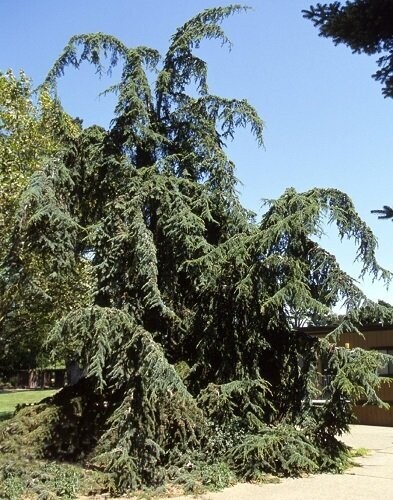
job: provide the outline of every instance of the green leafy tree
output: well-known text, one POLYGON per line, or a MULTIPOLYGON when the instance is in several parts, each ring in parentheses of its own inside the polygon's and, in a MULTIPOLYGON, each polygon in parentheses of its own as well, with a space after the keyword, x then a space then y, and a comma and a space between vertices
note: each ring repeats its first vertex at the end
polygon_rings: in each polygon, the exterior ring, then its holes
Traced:
MULTIPOLYGON (((0 260, 7 258, 7 249, 11 243, 19 215, 20 198, 34 173, 40 169, 44 161, 55 157, 64 147, 67 138, 76 138, 80 132, 80 127, 61 108, 58 102, 51 97, 47 89, 42 88, 40 92, 33 93, 30 81, 22 71, 18 77, 10 71, 0 75, 0 260)), ((39 257, 31 254, 27 247, 19 246, 16 251, 25 271, 25 279, 12 280, 10 276, 3 275, 3 288, 0 301, 0 368, 4 369, 36 367, 48 329, 54 317, 60 318, 63 313, 71 308, 77 296, 82 300, 82 295, 87 293, 89 281, 87 266, 79 265, 78 280, 69 276, 58 279, 48 274, 41 264, 39 257)))
POLYGON ((246 100, 222 98, 209 93, 206 63, 194 54, 204 38, 229 43, 221 27, 222 19, 245 8, 236 5, 202 11, 177 30, 164 57, 148 47, 129 48, 116 38, 102 33, 73 36, 50 72, 46 82, 55 92, 56 82, 69 65, 77 68, 87 60, 100 72, 121 63, 121 81, 112 88, 119 96, 111 129, 92 126, 70 141, 63 154, 45 164, 32 177, 20 200, 19 216, 10 251, 2 267, 12 281, 27 273, 18 255, 26 250, 60 279, 82 259, 91 262, 96 282, 90 304, 74 307, 53 326, 50 341, 55 356, 74 357, 85 370, 85 377, 37 408, 19 412, 11 426, 2 426, 3 452, 13 453, 32 442, 26 433, 26 414, 37 439, 29 451, 32 455, 80 461, 112 475, 118 492, 173 480, 184 481, 203 476, 207 464, 217 470, 223 462, 238 478, 256 478, 266 473, 294 475, 312 471, 339 469, 346 460, 345 448, 335 437, 349 427, 352 404, 360 398, 382 405, 374 390, 380 382, 375 370, 387 359, 383 354, 361 351, 352 352, 336 347, 335 340, 342 332, 355 327, 358 307, 368 302, 352 278, 340 270, 335 258, 315 242, 326 214, 336 223, 341 237, 355 239, 364 273, 387 279, 391 277, 375 261, 375 237, 357 214, 349 197, 335 189, 314 189, 301 194, 290 188, 276 201, 272 201, 260 223, 238 201, 234 164, 225 155, 225 145, 238 127, 249 126, 258 143, 262 144, 263 122, 246 100), (323 342, 294 330, 296 313, 309 316, 326 314, 338 300, 345 300, 349 313, 323 342), (324 355, 332 372, 329 401, 321 409, 312 406, 312 398, 320 398, 323 390, 318 384, 318 359, 324 355))
POLYGON ((343 43, 351 48, 355 53, 376 54, 384 54, 376 61, 380 69, 372 77, 384 84, 383 93, 386 97, 393 97, 393 3, 389 0, 354 0, 343 2, 318 3, 303 12, 305 18, 310 19, 319 30, 320 36, 331 38, 336 45, 343 43))
MULTIPOLYGON (((0 73, 0 156, 1 160, 0 179, 0 226, 2 237, 10 232, 21 192, 26 186, 31 176, 42 164, 43 159, 50 157, 58 153, 62 146, 62 138, 66 133, 74 137, 79 133, 79 129, 75 122, 63 112, 56 101, 52 99, 48 91, 44 88, 34 96, 30 80, 22 71, 18 77, 9 70, 5 74, 0 73)), ((6 245, 2 244, 0 251, 4 252, 6 245)))

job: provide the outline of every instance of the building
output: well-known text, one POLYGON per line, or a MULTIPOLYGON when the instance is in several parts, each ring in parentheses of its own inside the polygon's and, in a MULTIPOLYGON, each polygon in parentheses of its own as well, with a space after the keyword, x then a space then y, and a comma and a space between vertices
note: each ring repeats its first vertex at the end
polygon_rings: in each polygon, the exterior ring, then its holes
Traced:
MULTIPOLYGON (((373 325, 375 326, 362 327, 361 330, 363 337, 356 333, 346 333, 341 335, 337 345, 343 347, 352 348, 359 347, 369 350, 377 350, 387 354, 393 355, 393 326, 386 327, 373 325)), ((378 392, 378 396, 385 402, 391 405, 390 409, 388 410, 371 405, 359 405, 354 408, 356 423, 367 425, 393 426, 393 379, 391 383, 383 383, 378 392)), ((307 333, 320 338, 325 336, 332 330, 325 327, 309 327, 303 330, 307 333)), ((380 370, 380 375, 393 378, 393 362, 390 362, 385 368, 380 370)))

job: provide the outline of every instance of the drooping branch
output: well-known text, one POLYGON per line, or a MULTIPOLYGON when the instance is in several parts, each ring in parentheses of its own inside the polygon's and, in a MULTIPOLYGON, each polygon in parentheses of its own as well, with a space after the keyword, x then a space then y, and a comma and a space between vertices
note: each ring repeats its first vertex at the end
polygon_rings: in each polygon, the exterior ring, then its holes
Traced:
POLYGON ((111 54, 107 71, 110 73, 117 64, 120 57, 127 61, 127 55, 128 49, 122 42, 112 35, 107 35, 103 33, 93 33, 89 34, 76 35, 71 38, 60 56, 56 61, 49 72, 45 80, 45 84, 47 84, 52 88, 56 88, 56 80, 63 75, 67 66, 72 66, 77 69, 84 60, 94 65, 98 74, 102 75, 105 69, 101 57, 101 51, 106 59, 109 54, 111 54), (81 54, 78 54, 78 48, 82 48, 81 54))
POLYGON ((171 44, 165 57, 163 68, 158 76, 156 88, 157 96, 157 109, 160 117, 163 106, 165 116, 169 111, 171 98, 176 97, 176 101, 183 94, 187 85, 194 80, 201 95, 206 95, 208 91, 207 78, 207 67, 205 62, 192 54, 193 49, 198 48, 202 40, 216 39, 221 41, 222 45, 231 43, 219 25, 223 20, 232 14, 243 11, 247 11, 249 7, 236 4, 231 6, 207 9, 191 19, 176 31, 171 40, 171 44))

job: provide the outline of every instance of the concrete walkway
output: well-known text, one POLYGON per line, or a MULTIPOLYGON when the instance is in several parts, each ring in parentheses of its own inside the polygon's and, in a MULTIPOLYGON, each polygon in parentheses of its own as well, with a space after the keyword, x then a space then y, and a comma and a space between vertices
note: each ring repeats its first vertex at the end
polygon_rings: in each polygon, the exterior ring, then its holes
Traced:
POLYGON ((371 451, 368 456, 355 459, 358 465, 350 469, 341 475, 324 474, 295 479, 284 479, 278 484, 257 485, 249 484, 240 484, 216 493, 211 493, 195 497, 172 497, 172 500, 190 500, 194 498, 206 500, 354 500, 362 499, 375 500, 386 500, 393 497, 393 427, 381 427, 353 425, 350 434, 343 436, 343 441, 355 448, 366 448, 371 451))

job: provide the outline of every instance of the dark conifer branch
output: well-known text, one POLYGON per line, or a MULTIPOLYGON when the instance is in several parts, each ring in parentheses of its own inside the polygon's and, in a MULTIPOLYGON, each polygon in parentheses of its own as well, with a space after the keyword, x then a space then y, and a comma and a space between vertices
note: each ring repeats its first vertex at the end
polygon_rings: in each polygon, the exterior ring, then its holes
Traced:
POLYGON ((345 2, 318 3, 307 10, 303 10, 304 17, 311 20, 318 29, 320 36, 332 39, 335 45, 343 43, 348 46, 356 53, 374 54, 387 53, 376 61, 380 68, 372 77, 384 84, 383 93, 385 97, 393 97, 393 3, 389 0, 353 0, 345 2))

